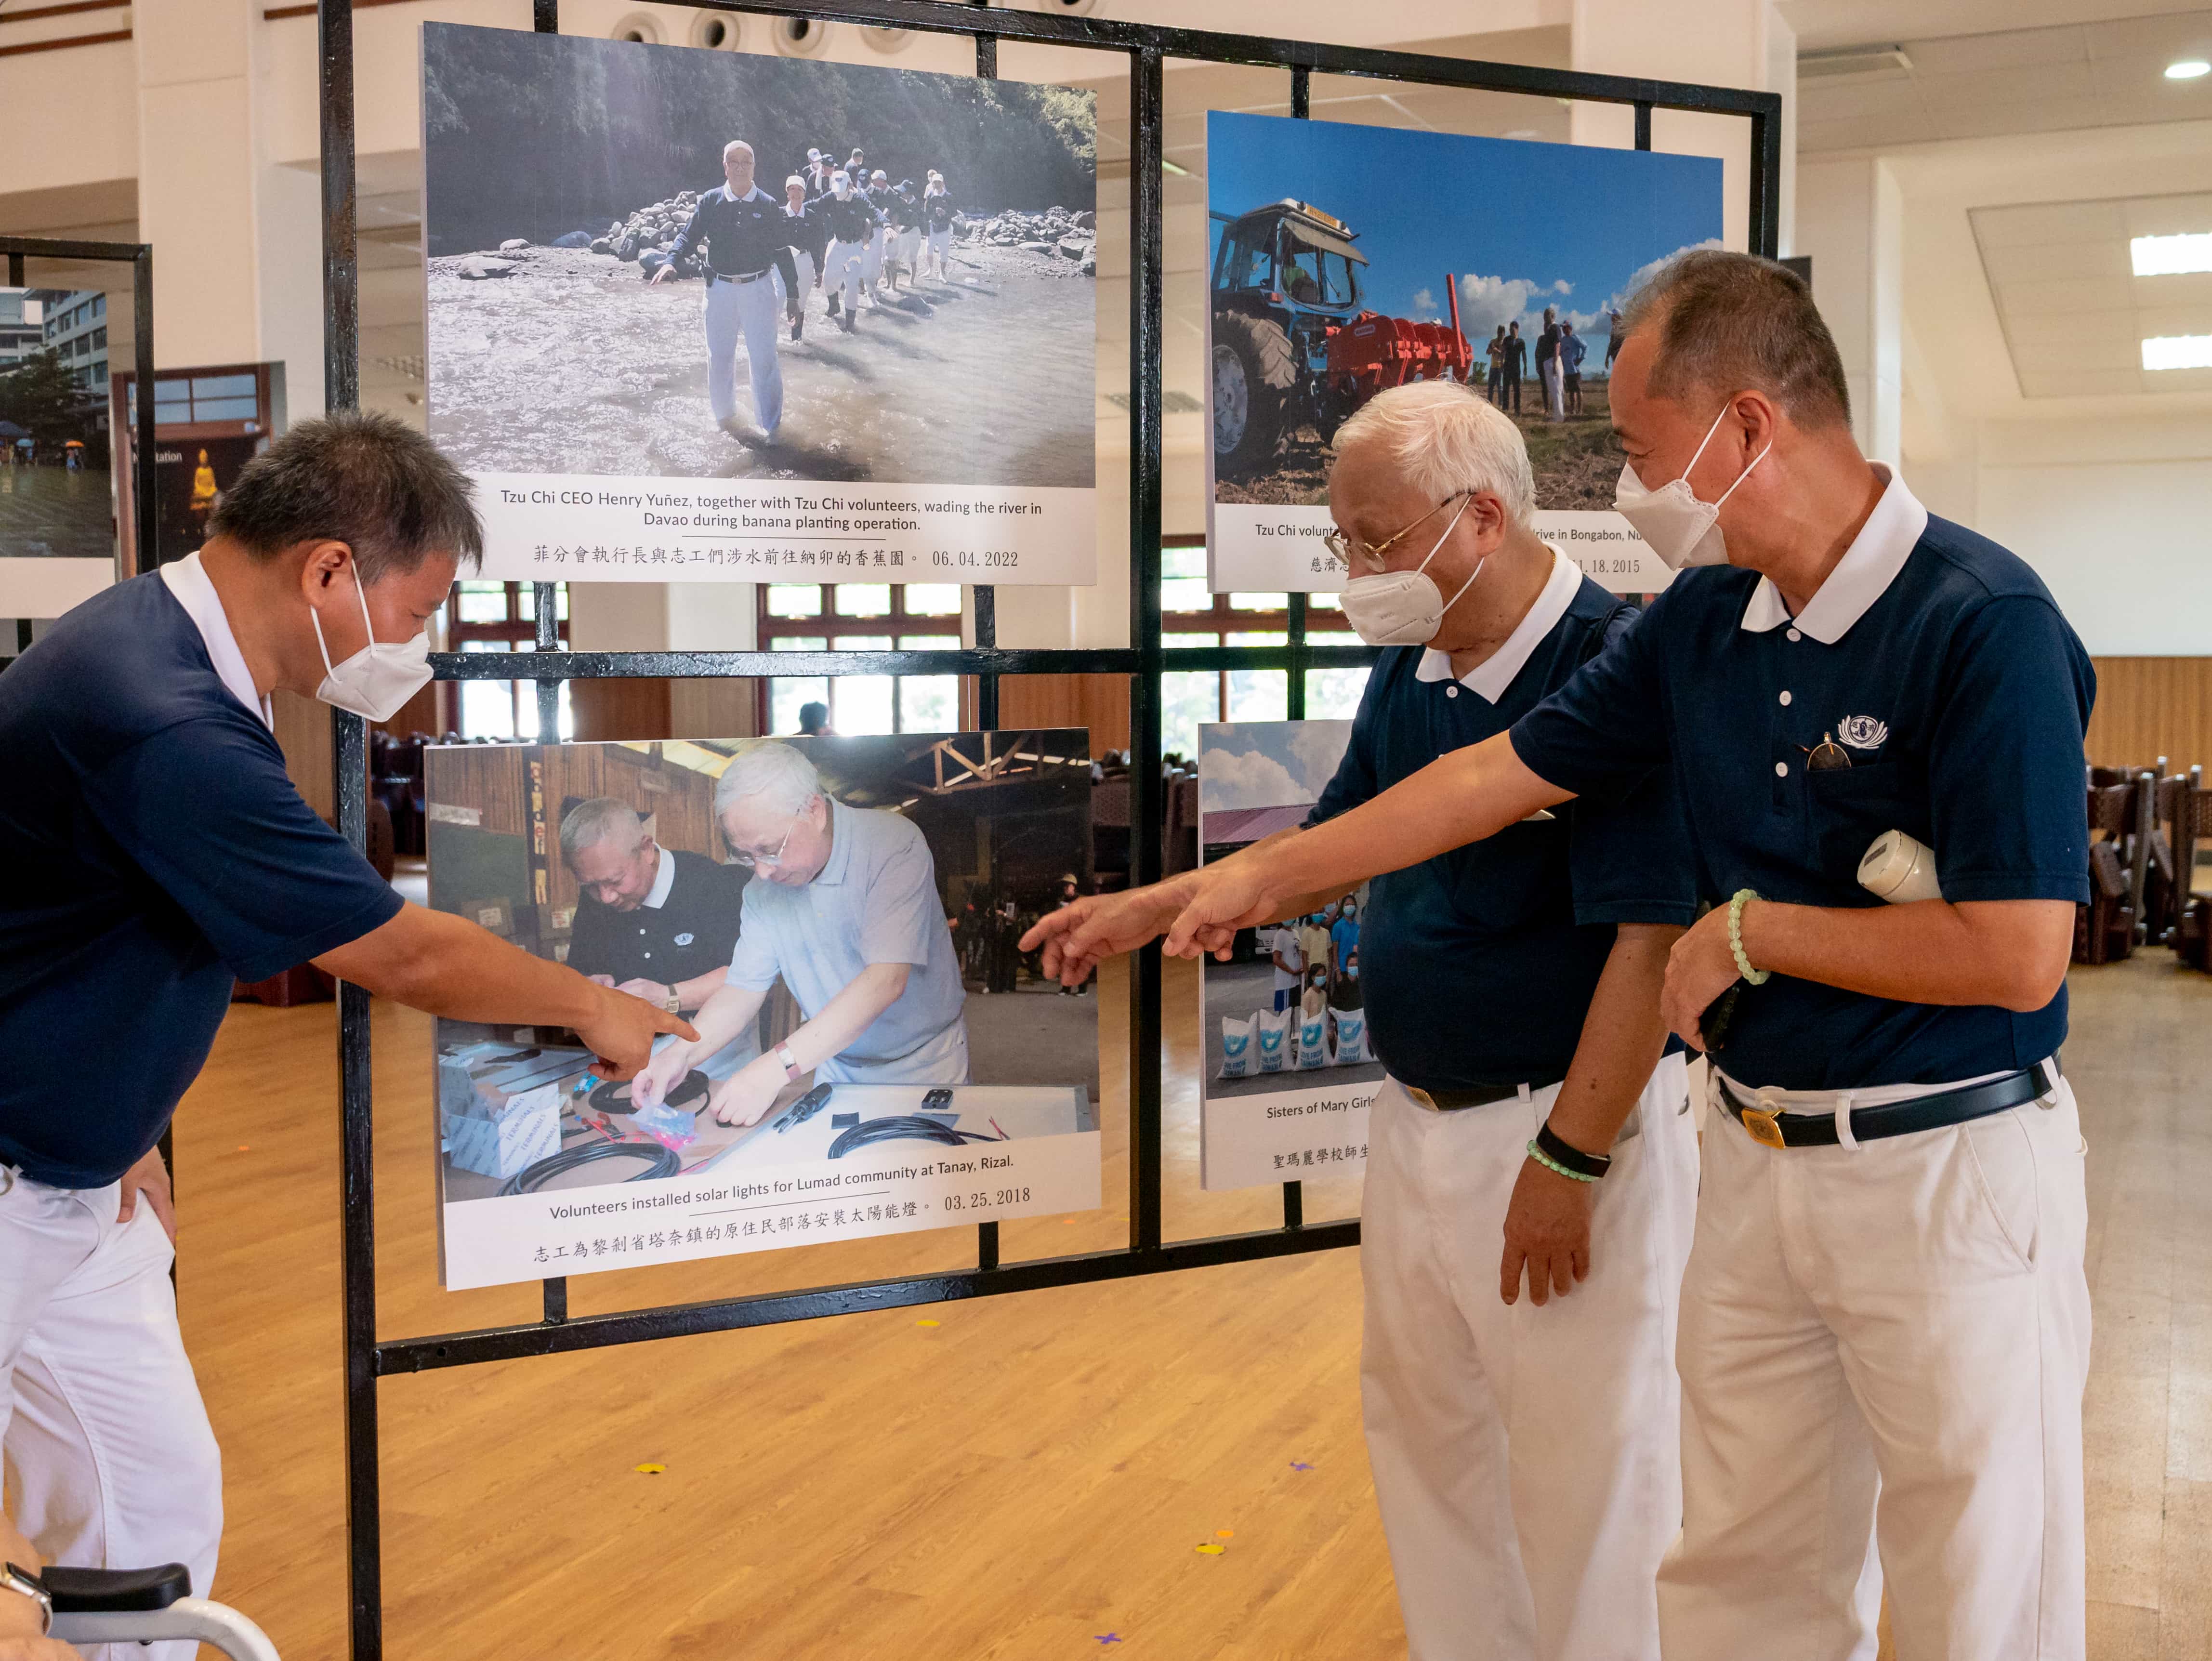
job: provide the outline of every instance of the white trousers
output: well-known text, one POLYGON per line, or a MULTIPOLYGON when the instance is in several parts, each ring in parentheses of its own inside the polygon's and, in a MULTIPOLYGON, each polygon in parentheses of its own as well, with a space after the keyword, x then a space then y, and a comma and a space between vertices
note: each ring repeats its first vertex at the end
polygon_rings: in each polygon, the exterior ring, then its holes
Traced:
MULTIPOLYGON (((173 1255, 161 1225, 143 1197, 131 1223, 118 1224, 119 1185, 76 1191, 39 1184, 0 1166, 0 1429, 19 1527, 50 1561, 77 1567, 138 1568, 179 1561, 189 1567, 195 1596, 210 1595, 223 1524, 220 1455, 181 1340, 168 1273, 173 1255)), ((197 1645, 182 1640, 153 1646, 100 1646, 85 1653, 118 1661, 191 1661, 197 1645)))
POLYGON ((927 233, 927 243, 929 253, 942 267, 947 259, 951 241, 951 228, 948 227, 931 228, 927 233))
POLYGON ((830 244, 825 256, 824 288, 831 293, 842 290, 843 307, 849 313, 857 307, 866 244, 833 240, 830 244))
POLYGON ((708 353, 708 391, 714 419, 721 423, 735 417, 735 353, 741 335, 745 348, 756 424, 771 435, 780 423, 784 391, 775 340, 780 313, 779 283, 773 274, 745 283, 710 280, 704 300, 704 326, 708 353))
POLYGON ((878 280, 882 271, 888 228, 878 226, 872 230, 864 246, 861 277, 864 283, 873 286, 878 280))
POLYGON ((1547 361, 1540 366, 1541 381, 1545 393, 1547 414, 1552 420, 1564 419, 1564 395, 1561 369, 1557 359, 1547 361))
POLYGON ((895 257, 904 265, 910 277, 919 253, 922 234, 919 226, 904 228, 897 234, 895 257))
POLYGON ((1498 1293, 1503 1224, 1528 1142, 1548 1113, 1558 1086, 1492 1105, 1438 1114, 1414 1104, 1395 1080, 1386 1081, 1371 1109, 1360 1252, 1364 1293, 1362 1395, 1366 1439, 1413 1661, 1656 1661, 1659 1638, 1653 1579, 1679 1520, 1679 1395, 1674 1366, 1679 1285, 1691 1239, 1698 1160, 1681 1057, 1660 1062, 1593 1196, 1591 1275, 1565 1298, 1504 1305, 1498 1293))
MULTIPOLYGON (((1872 1661, 1883 1579, 1899 1661, 2081 1661, 2085 1651, 2085 1561, 2081 1405, 2089 1350, 2083 1142, 2071 1090, 2062 1082, 2051 1098, 1966 1124, 1845 1147, 1770 1150, 1721 1110, 1709 1116, 1695 1245, 1684 1286, 1680 1360, 1684 1391, 1685 1531, 1660 1576, 1662 1625, 1669 1661, 1872 1661)), ((1928 1086, 1860 1092, 1861 1107, 1926 1092, 1928 1086)), ((1784 1107, 1835 1099, 1777 1096, 1784 1107)))
MULTIPOLYGON (((816 274, 813 257, 808 251, 794 247, 791 251, 798 277, 799 303, 803 307, 814 286, 816 274)), ((780 268, 771 267, 771 280, 776 290, 781 306, 788 307, 790 297, 785 288, 780 268)))

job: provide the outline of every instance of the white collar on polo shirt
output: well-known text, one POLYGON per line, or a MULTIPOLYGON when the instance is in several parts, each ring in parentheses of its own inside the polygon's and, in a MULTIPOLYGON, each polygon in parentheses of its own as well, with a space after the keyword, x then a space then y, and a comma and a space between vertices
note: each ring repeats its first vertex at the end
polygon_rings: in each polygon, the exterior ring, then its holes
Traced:
POLYGON ((1786 623, 1823 644, 1835 645, 1887 590, 1925 532, 1929 514, 1898 476, 1883 464, 1875 463, 1875 472, 1887 482, 1882 496, 1844 556, 1798 616, 1793 619, 1778 587, 1763 575, 1751 596, 1740 625, 1745 631, 1766 632, 1786 623))
MULTIPOLYGON (((1504 695, 1535 648, 1567 612, 1580 587, 1582 574, 1579 566, 1553 548, 1551 575, 1533 605, 1505 641, 1486 660, 1459 679, 1459 683, 1494 705, 1504 695)), ((1427 684, 1452 679, 1449 654, 1427 647, 1415 672, 1416 679, 1427 684)))
POLYGON ((675 873, 675 863, 672 853, 663 846, 658 849, 659 860, 655 879, 641 903, 644 908, 658 910, 664 905, 672 888, 675 873))
POLYGON ((273 730, 273 712, 269 700, 258 693, 216 588, 204 570, 199 551, 161 568, 161 579, 198 628, 216 671, 226 689, 273 730))

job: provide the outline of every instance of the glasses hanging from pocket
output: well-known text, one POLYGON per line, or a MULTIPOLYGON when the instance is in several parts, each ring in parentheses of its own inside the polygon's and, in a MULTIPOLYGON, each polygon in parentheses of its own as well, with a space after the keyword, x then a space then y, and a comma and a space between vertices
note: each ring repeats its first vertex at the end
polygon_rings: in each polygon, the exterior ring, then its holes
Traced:
POLYGON ((1833 739, 1832 733, 1824 733, 1822 743, 1808 750, 1807 770, 1812 771, 1849 770, 1852 764, 1849 753, 1833 739))

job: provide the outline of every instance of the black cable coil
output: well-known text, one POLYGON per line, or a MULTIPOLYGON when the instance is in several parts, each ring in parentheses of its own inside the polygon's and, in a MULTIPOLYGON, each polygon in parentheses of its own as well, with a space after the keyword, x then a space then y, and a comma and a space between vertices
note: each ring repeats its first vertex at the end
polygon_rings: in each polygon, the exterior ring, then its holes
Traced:
POLYGON ((506 1196, 537 1192, 553 1178, 597 1160, 620 1156, 642 1157, 651 1160, 649 1167, 624 1181, 640 1181, 672 1177, 680 1172, 681 1160, 676 1151, 656 1142, 599 1141, 565 1149, 527 1166, 500 1187, 499 1195, 506 1196))
POLYGON ((892 1116, 864 1121, 844 1130, 833 1141, 826 1157, 837 1159, 855 1148, 891 1140, 916 1139, 957 1147, 971 1142, 995 1141, 1000 1139, 980 1133, 960 1130, 939 1119, 909 1115, 892 1116))

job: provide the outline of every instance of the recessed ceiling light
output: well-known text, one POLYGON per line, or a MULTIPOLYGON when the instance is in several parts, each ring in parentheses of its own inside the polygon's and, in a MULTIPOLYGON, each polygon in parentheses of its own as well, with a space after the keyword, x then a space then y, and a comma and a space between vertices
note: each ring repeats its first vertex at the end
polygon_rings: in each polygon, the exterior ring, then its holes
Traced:
POLYGON ((2175 80, 2192 80, 2212 73, 2212 63, 2203 59, 2182 59, 2169 64, 2164 71, 2166 78, 2175 80))
POLYGON ((2200 368, 2212 368, 2212 335, 2148 338, 2141 341, 2142 365, 2145 371, 2200 368))
POLYGON ((2139 277, 2212 271, 2212 233, 2138 236, 2130 240, 2133 274, 2139 277))

